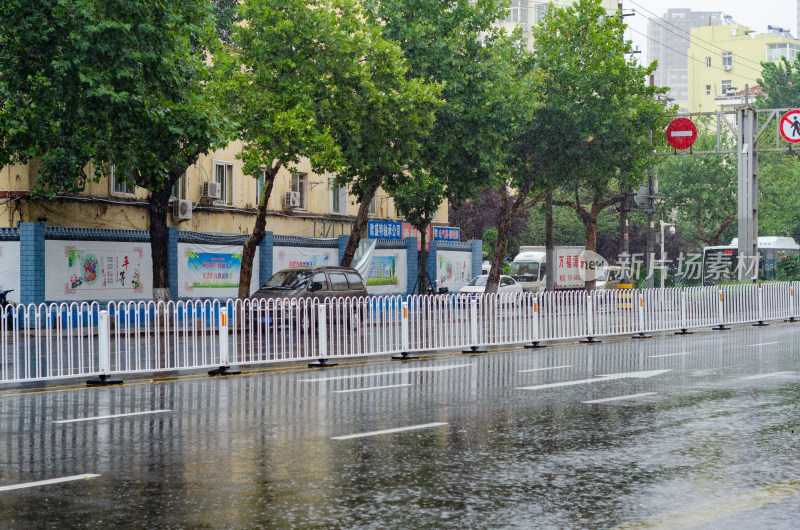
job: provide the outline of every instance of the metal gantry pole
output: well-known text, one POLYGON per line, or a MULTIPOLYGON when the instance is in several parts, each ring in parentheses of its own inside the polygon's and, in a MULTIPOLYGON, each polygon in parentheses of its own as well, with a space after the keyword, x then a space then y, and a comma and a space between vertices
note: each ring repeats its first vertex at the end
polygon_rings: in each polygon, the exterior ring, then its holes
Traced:
POLYGON ((755 107, 745 106, 737 111, 739 124, 738 132, 738 248, 739 270, 738 277, 740 281, 749 279, 756 280, 758 273, 758 254, 757 250, 758 224, 758 164, 756 148, 756 118, 755 107), (745 278, 745 272, 749 272, 751 276, 745 278))

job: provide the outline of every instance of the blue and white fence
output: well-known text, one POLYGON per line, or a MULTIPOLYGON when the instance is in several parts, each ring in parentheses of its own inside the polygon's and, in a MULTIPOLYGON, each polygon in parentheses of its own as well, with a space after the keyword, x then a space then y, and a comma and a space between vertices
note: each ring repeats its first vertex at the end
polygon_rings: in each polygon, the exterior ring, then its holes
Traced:
POLYGON ((12 306, 0 316, 0 384, 85 377, 151 373, 310 360, 383 355, 535 343, 558 340, 646 334, 798 318, 800 314, 796 293, 800 283, 772 283, 768 284, 640 290, 583 291, 467 296, 454 294, 417 296, 385 296, 354 299, 314 300, 272 300, 184 301, 161 303, 139 301, 110 303, 104 310, 98 303, 49 304, 12 306))

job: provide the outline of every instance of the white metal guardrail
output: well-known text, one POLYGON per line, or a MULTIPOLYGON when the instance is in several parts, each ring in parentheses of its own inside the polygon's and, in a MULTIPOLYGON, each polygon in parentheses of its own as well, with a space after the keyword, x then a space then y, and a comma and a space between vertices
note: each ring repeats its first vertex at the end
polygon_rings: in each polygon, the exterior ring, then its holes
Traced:
POLYGON ((98 303, 46 304, 10 307, 0 315, 0 384, 84 377, 204 369, 279 362, 394 354, 404 355, 422 351, 472 349, 485 346, 526 344, 563 339, 582 339, 663 332, 800 318, 800 305, 797 301, 798 282, 752 285, 636 290, 582 291, 480 295, 389 296, 318 301, 304 299, 153 302, 111 302, 103 309, 98 303))

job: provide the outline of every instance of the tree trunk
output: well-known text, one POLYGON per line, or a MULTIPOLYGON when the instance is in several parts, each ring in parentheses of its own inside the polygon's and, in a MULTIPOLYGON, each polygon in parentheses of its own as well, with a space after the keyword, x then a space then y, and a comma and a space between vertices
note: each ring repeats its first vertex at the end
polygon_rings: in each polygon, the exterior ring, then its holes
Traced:
POLYGON ((251 235, 246 239, 243 250, 240 272, 239 283, 238 296, 241 300, 249 297, 250 286, 253 270, 253 262, 258 247, 264 238, 265 234, 267 207, 272 190, 275 178, 281 166, 277 166, 270 169, 270 171, 265 173, 264 183, 258 205, 258 210, 256 220, 251 235))
POLYGON ((382 179, 379 178, 369 184, 364 192, 354 224, 346 247, 340 265, 351 268, 353 259, 358 248, 363 234, 368 223, 368 213, 369 205, 374 197, 382 179))
MULTIPOLYGON (((585 212, 583 216, 584 225, 586 230, 586 250, 595 252, 596 250, 598 219, 600 211, 596 197, 590 210, 585 212)), ((594 291, 596 286, 596 280, 593 276, 591 279, 587 279, 585 287, 587 291, 594 291)))
POLYGON ((425 219, 426 223, 422 230, 416 227, 420 232, 420 247, 419 282, 419 294, 427 294, 427 272, 426 268, 427 264, 427 236, 426 231, 428 224, 427 216, 425 219))
POLYGON ((518 209, 518 206, 524 198, 519 196, 514 200, 506 196, 502 196, 501 205, 498 222, 498 232, 493 254, 490 271, 486 282, 485 293, 498 293, 500 275, 501 275, 508 242, 508 235, 511 229, 512 221, 518 209))
POLYGON ((548 190, 546 197, 545 228, 546 268, 546 283, 545 290, 549 292, 554 291, 555 279, 555 260, 553 234, 553 209, 552 190, 548 190))
POLYGON ((170 300, 168 269, 168 240, 167 217, 172 186, 179 176, 175 176, 170 172, 170 181, 161 189, 151 193, 148 199, 149 231, 151 247, 153 283, 153 300, 157 302, 161 301, 166 302, 170 300))

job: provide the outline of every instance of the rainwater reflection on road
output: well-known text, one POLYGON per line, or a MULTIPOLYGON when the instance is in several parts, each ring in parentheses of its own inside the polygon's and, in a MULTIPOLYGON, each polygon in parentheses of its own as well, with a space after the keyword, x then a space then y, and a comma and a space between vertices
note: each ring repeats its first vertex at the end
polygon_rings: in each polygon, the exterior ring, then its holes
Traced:
POLYGON ((240 527, 536 527, 603 528, 628 525, 791 528, 800 509, 800 442, 798 341, 800 326, 779 325, 689 336, 554 347, 466 356, 439 356, 406 364, 378 360, 320 371, 253 372, 226 379, 179 377, 172 381, 127 380, 124 387, 97 389, 18 388, 0 393, 0 487, 92 473, 100 477, 0 492, 0 525, 7 527, 43 526, 240 527), (67 423, 57 421, 146 412, 152 414, 67 423), (364 435, 412 427, 405 431, 364 435))

